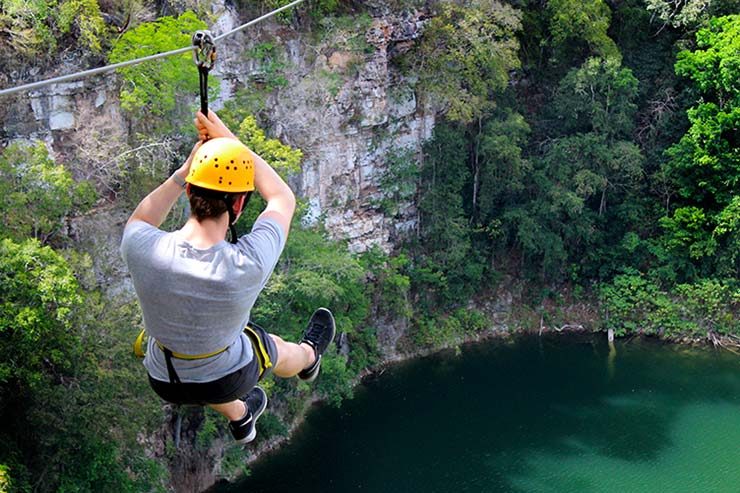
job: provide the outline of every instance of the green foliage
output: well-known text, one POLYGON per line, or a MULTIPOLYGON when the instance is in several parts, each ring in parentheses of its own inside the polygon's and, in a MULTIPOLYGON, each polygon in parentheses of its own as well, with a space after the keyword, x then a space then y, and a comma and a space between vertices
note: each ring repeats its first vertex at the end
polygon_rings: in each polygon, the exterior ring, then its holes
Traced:
POLYGON ((679 52, 676 64, 676 73, 691 79, 706 99, 688 111, 691 127, 680 143, 670 150, 671 162, 669 168, 680 184, 682 196, 710 205, 716 204, 722 206, 729 202, 740 181, 740 151, 737 144, 737 129, 740 124, 740 92, 737 87, 737 82, 740 78, 740 15, 712 19, 708 28, 700 30, 696 37, 699 50, 679 52))
POLYGON ((217 413, 209 408, 206 408, 204 414, 204 419, 199 429, 197 430, 195 442, 197 447, 203 450, 207 450, 211 443, 219 434, 218 422, 219 423, 223 421, 217 413))
POLYGON ((4 0, 0 5, 0 37, 7 48, 0 48, 4 60, 11 66, 19 54, 27 61, 47 58, 56 54, 59 48, 66 49, 70 47, 65 43, 73 39, 80 47, 100 54, 106 35, 105 24, 97 0, 4 0))
POLYGON ((363 322, 368 312, 368 302, 364 294, 363 283, 364 271, 356 258, 333 242, 327 239, 320 230, 293 227, 283 255, 271 279, 253 311, 254 320, 290 340, 297 340, 300 336, 308 318, 315 309, 321 306, 331 307, 339 331, 351 333, 363 322))
MULTIPOLYGON (((222 459, 222 466, 221 468, 222 474, 228 477, 235 477, 239 476, 248 477, 251 473, 251 471, 247 465, 245 459, 245 454, 242 447, 235 446, 227 449, 226 450, 222 459)), ((268 414, 263 417, 260 425, 261 429, 261 434, 264 430, 264 419, 272 414, 268 414)))
POLYGON ((387 215, 393 217, 399 214, 401 206, 409 204, 416 196, 419 170, 414 151, 410 149, 399 148, 401 149, 391 149, 386 153, 385 162, 386 167, 378 179, 378 186, 382 195, 380 199, 376 201, 376 205, 387 215))
POLYGON ((375 246, 363 254, 360 259, 363 266, 371 277, 367 287, 367 293, 379 314, 394 319, 409 319, 412 315, 412 308, 410 303, 409 294, 411 284, 410 277, 406 274, 410 261, 406 254, 402 253, 392 257, 385 254, 375 246))
POLYGON ((0 493, 9 493, 11 488, 12 484, 11 478, 8 466, 4 464, 0 464, 0 493))
MULTIPOLYGON (((581 67, 571 70, 560 82, 551 109, 559 124, 550 133, 557 135, 545 148, 541 156, 531 158, 531 170, 525 187, 515 182, 514 186, 525 191, 524 196, 508 194, 508 199, 488 214, 487 220, 494 232, 514 243, 522 252, 530 265, 539 267, 537 271, 542 278, 563 279, 569 272, 568 262, 578 263, 576 270, 590 277, 603 269, 605 253, 613 250, 612 244, 626 233, 615 228, 625 204, 638 192, 643 173, 643 156, 638 146, 629 140, 634 126, 635 101, 638 91, 637 82, 629 69, 623 68, 614 60, 588 59, 581 67)), ((507 135, 519 133, 518 141, 522 142, 524 128, 507 128, 507 135)), ((504 137, 497 140, 498 145, 507 145, 504 137)), ((509 147, 516 142, 509 138, 509 147)))
POLYGON ((677 292, 684 307, 692 316, 692 320, 696 320, 702 329, 726 334, 735 333, 740 329, 740 319, 738 319, 738 311, 740 307, 740 288, 737 284, 737 280, 731 281, 712 279, 704 279, 694 284, 684 284, 677 286, 677 292))
POLYGON ((500 235, 495 230, 501 225, 499 220, 503 210, 516 200, 519 194, 525 189, 532 170, 530 162, 523 157, 522 149, 531 130, 522 115, 505 110, 502 115, 496 115, 485 123, 479 138, 478 156, 479 168, 479 194, 477 198, 480 210, 480 216, 493 240, 500 239, 500 235))
MULTIPOLYGON (((259 424, 259 437, 268 441, 270 438, 287 436, 289 431, 288 426, 275 414, 269 412, 261 417, 259 424)), ((322 367, 322 374, 323 372, 323 365, 322 367)))
POLYGON ((419 317, 414 327, 413 336, 415 343, 424 347, 437 347, 448 346, 462 341, 464 337, 483 331, 490 326, 490 322, 484 314, 477 310, 466 308, 455 309, 451 314, 438 314, 432 317, 419 317))
POLYGON ((697 325, 682 317, 679 306, 664 292, 654 283, 638 274, 628 274, 615 277, 612 283, 602 287, 601 291, 602 307, 607 328, 614 329, 616 335, 622 336, 628 333, 659 334, 674 335, 693 332, 697 329, 697 325))
MULTIPOLYGON (((684 244, 689 258, 696 260, 716 254, 717 261, 714 268, 730 276, 740 272, 737 256, 736 214, 740 181, 740 151, 737 144, 738 128, 740 124, 740 92, 736 86, 740 76, 740 14, 710 20, 708 27, 697 32, 697 50, 680 52, 676 64, 676 72, 691 79, 703 96, 699 103, 688 111, 690 128, 680 141, 668 150, 669 161, 665 165, 666 174, 677 186, 681 201, 678 208, 661 222, 665 230, 664 242, 677 258, 683 257, 676 249, 684 244)), ((699 271, 707 270, 706 261, 699 271)), ((683 275, 691 275, 691 269, 687 269, 683 275)))
POLYGON ((276 44, 271 42, 263 42, 256 45, 245 53, 246 58, 259 64, 260 74, 253 76, 253 80, 264 91, 269 93, 276 89, 287 86, 288 81, 284 74, 286 67, 286 63, 283 55, 276 44))
POLYGON ((638 93, 638 81, 629 68, 622 67, 619 59, 611 58, 589 58, 579 68, 570 70, 560 83, 553 106, 562 130, 566 133, 583 132, 593 132, 609 139, 630 138, 633 129, 636 107, 635 100, 638 93))
POLYGON ((11 385, 23 388, 33 388, 44 383, 48 372, 63 374, 72 371, 80 351, 78 339, 72 333, 73 311, 82 307, 82 299, 76 279, 64 259, 48 247, 41 246, 38 241, 30 239, 18 244, 7 238, 0 241, 0 296, 2 307, 0 321, 0 352, 3 356, 0 366, 0 385, 11 385))
POLYGON ((736 281, 726 281, 711 279, 706 279, 694 284, 682 284, 677 286, 676 294, 672 296, 641 275, 633 273, 615 277, 612 283, 602 287, 601 292, 602 306, 608 328, 613 328, 618 336, 633 333, 657 334, 670 336, 693 335, 704 335, 708 332, 731 333, 740 329, 740 323, 737 316, 740 298, 736 281))
MULTIPOLYGON (((139 122, 145 130, 165 133, 169 127, 178 128, 180 124, 172 124, 173 121, 183 121, 189 124, 191 120, 191 105, 181 103, 185 101, 195 102, 199 91, 199 80, 198 71, 193 62, 191 53, 187 52, 182 54, 119 69, 124 81, 121 90, 121 105, 130 114, 131 118, 139 122)), ((206 29, 206 25, 192 12, 188 11, 177 17, 162 17, 153 22, 143 23, 134 29, 127 31, 115 42, 109 57, 110 62, 116 63, 180 48, 190 45, 192 33, 198 30, 206 29)), ((217 84, 212 83, 214 78, 210 76, 209 97, 216 97, 217 84)))
POLYGON ((714 254, 717 246, 715 238, 711 234, 711 227, 708 223, 708 219, 702 209, 695 207, 689 206, 675 209, 673 216, 661 218, 661 224, 665 232, 664 240, 666 247, 679 257, 687 252, 691 259, 697 259, 714 254))
POLYGON ((304 153, 299 149, 294 149, 282 143, 277 139, 271 139, 267 138, 263 130, 257 125, 257 121, 253 116, 249 115, 242 120, 236 132, 237 137, 246 145, 266 161, 284 178, 285 178, 300 171, 300 163, 304 153))
POLYGON ((436 308, 444 309, 452 305, 466 301, 480 281, 483 271, 482 257, 473 247, 470 230, 463 205, 463 190, 470 177, 470 172, 467 166, 467 152, 463 129, 457 126, 441 124, 434 128, 434 137, 424 148, 425 158, 421 173, 419 210, 420 218, 418 245, 415 249, 416 257, 411 268, 411 279, 416 287, 425 286, 419 289, 421 308, 432 310, 436 308))
POLYGON ((76 183, 66 169, 60 165, 56 165, 41 141, 34 144, 14 143, 7 147, 0 155, 0 212, 5 218, 0 227, 0 236, 21 240, 27 237, 34 237, 45 243, 50 241, 63 230, 69 217, 85 212, 92 206, 97 196, 89 182, 76 183))
POLYGON ((105 24, 97 0, 65 0, 55 8, 57 27, 62 33, 69 33, 76 30, 76 35, 79 39, 81 44, 94 52, 98 53, 102 51, 101 39, 105 34, 105 24))
POLYGON ((343 400, 348 399, 352 397, 353 381, 354 376, 347 366, 345 358, 332 354, 322 357, 321 378, 318 380, 317 387, 319 394, 332 406, 339 407, 343 400))
POLYGON ((493 95, 505 87, 509 79, 509 71, 520 66, 517 54, 519 44, 515 36, 521 27, 521 17, 518 11, 507 5, 496 2, 486 2, 472 0, 462 4, 447 2, 439 3, 438 11, 424 31, 422 41, 407 61, 418 77, 422 89, 430 99, 439 103, 446 111, 447 118, 451 121, 469 123, 495 107, 493 95))
MULTIPOLYGON (((89 339, 83 344, 86 310, 94 310, 89 321, 97 333, 105 321, 80 287, 71 269, 62 256, 31 238, 19 244, 7 238, 0 241, 0 297, 3 301, 0 320, 0 416, 6 428, 0 447, 0 461, 10 466, 16 486, 21 492, 30 487, 31 481, 41 491, 86 491, 97 490, 134 491, 134 481, 126 472, 118 443, 112 442, 109 430, 121 419, 110 419, 110 412, 122 413, 103 395, 116 387, 96 375, 94 353, 95 343, 89 339)), ((142 413, 142 408, 131 407, 130 414, 142 413)), ((137 472, 134 477, 141 478, 145 474, 137 472)))
POLYGON ((611 12, 607 3, 603 0, 549 0, 547 9, 550 14, 550 31, 552 35, 551 42, 557 53, 561 53, 573 43, 585 45, 581 51, 581 55, 598 55, 604 58, 621 59, 619 49, 607 33, 611 22, 611 12))
POLYGON ((318 21, 321 28, 321 35, 323 40, 329 44, 335 49, 351 54, 358 59, 375 51, 375 48, 367 42, 366 33, 372 24, 373 19, 367 12, 356 15, 330 16, 323 16, 318 21))
MULTIPOLYGON (((343 5, 340 0, 308 0, 303 6, 312 20, 319 21, 328 16, 335 15, 346 9, 343 5)), ((295 8, 280 12, 277 16, 283 24, 288 24, 300 17, 295 8)), ((261 0, 260 2, 265 11, 270 11, 278 8, 288 3, 288 0, 261 0)))
POLYGON ((713 0, 646 0, 647 10, 653 12, 665 24, 669 24, 674 27, 683 27, 693 25, 706 17, 708 9, 713 0))

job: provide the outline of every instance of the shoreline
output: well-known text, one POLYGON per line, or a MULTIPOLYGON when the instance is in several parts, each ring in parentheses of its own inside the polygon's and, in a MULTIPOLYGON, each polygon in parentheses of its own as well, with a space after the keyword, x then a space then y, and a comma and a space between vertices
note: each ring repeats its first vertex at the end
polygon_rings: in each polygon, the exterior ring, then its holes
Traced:
MULTIPOLYGON (((449 350, 455 350, 464 345, 480 343, 497 339, 505 339, 527 334, 540 336, 544 334, 586 334, 607 336, 607 331, 600 329, 589 329, 581 325, 569 324, 559 328, 541 327, 535 330, 517 328, 512 330, 496 329, 485 331, 436 347, 428 347, 409 352, 395 352, 378 364, 361 372, 352 383, 353 390, 363 383, 366 379, 381 375, 389 368, 412 360, 437 354, 449 350)), ((702 337, 696 336, 666 336, 637 333, 616 338, 620 341, 628 342, 635 338, 645 338, 672 345, 724 350, 740 355, 740 338, 736 336, 713 334, 702 337)), ((314 395, 312 399, 307 401, 300 416, 291 423, 286 434, 272 438, 250 451, 245 460, 245 465, 250 466, 260 461, 269 459, 270 455, 279 451, 284 444, 290 441, 294 434, 304 422, 309 411, 316 405, 325 401, 314 395)), ((203 492, 207 493, 220 484, 229 484, 239 480, 244 474, 240 474, 230 479, 220 477, 203 492)))

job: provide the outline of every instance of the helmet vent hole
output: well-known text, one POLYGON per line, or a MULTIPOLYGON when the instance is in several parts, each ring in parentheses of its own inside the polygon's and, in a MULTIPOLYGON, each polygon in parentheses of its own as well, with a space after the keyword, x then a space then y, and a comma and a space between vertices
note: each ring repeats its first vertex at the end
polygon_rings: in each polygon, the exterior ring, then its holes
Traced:
POLYGON ((214 161, 218 161, 218 160, 217 156, 215 159, 214 157, 214 161))
POLYGON ((218 168, 218 164, 215 164, 215 168, 218 168))
POLYGON ((231 168, 228 166, 226 166, 226 170, 229 170, 231 168))
POLYGON ((234 162, 234 160, 233 160, 230 161, 232 165, 234 162))
POLYGON ((229 185, 232 185, 232 182, 228 182, 229 185))

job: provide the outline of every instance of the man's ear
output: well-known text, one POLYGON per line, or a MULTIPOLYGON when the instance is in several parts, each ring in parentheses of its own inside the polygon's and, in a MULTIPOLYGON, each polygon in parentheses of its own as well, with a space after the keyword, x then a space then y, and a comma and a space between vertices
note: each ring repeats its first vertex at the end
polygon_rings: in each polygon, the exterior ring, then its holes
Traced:
POLYGON ((241 213, 244 206, 246 195, 242 195, 234 201, 233 205, 235 216, 238 217, 241 213))
POLYGON ((190 183, 186 183, 185 192, 188 197, 190 196, 191 190, 191 185, 190 183))

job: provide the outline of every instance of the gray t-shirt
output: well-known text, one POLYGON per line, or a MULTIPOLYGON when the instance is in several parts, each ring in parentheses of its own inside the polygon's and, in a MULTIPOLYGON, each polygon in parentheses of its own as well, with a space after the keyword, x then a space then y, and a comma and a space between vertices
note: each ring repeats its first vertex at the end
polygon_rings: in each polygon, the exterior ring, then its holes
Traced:
POLYGON ((155 343, 154 338, 172 351, 190 355, 207 354, 228 347, 226 351, 210 358, 195 360, 172 359, 175 369, 182 382, 209 382, 225 376, 247 365, 253 358, 252 347, 243 330, 249 319, 251 310, 258 295, 264 287, 275 266, 284 246, 285 236, 279 224, 269 218, 256 221, 250 233, 242 236, 235 245, 223 241, 207 249, 198 249, 180 237, 178 232, 165 232, 143 221, 133 221, 125 227, 121 244, 121 253, 131 275, 142 310, 149 341, 144 364, 150 375, 156 380, 169 381, 164 355, 155 343))

